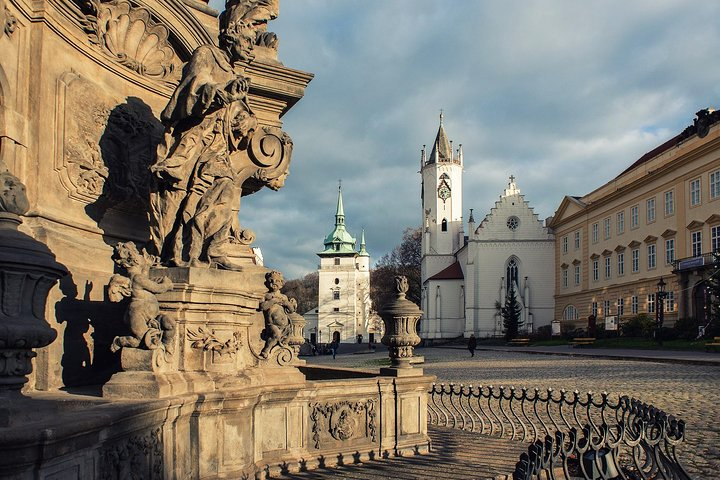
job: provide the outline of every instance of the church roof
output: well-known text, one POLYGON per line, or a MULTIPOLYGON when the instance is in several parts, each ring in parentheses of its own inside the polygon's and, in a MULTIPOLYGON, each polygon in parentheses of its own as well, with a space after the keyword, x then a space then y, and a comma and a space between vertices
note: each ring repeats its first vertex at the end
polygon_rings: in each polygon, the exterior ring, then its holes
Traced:
POLYGON ((429 158, 427 163, 446 162, 453 162, 453 152, 443 126, 443 115, 441 112, 440 119, 440 123, 438 132, 429 158))
POLYGON ((360 247, 359 256, 368 257, 371 255, 366 251, 365 234, 364 229, 362 229, 360 247))
POLYGON ((358 253, 355 251, 356 239, 345 229, 345 220, 341 187, 339 185, 337 207, 335 217, 335 228, 325 237, 324 242, 325 249, 317 254, 320 256, 354 255, 358 253))
POLYGON ((429 280, 451 280, 464 279, 464 277, 460 263, 456 261, 456 262, 451 265, 428 279, 429 280))

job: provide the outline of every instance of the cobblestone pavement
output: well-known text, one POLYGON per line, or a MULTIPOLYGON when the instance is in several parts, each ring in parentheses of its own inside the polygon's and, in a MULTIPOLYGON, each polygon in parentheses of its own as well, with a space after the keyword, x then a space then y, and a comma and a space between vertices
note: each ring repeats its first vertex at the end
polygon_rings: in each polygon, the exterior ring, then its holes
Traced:
MULTIPOLYGON (((720 367, 712 366, 620 360, 613 359, 530 354, 518 352, 478 351, 472 359, 467 350, 456 348, 426 348, 416 350, 416 354, 425 356, 424 373, 437 376, 438 382, 510 386, 547 389, 545 388, 600 392, 604 390, 614 396, 627 395, 652 404, 687 423, 686 442, 679 447, 680 459, 693 478, 702 479, 720 478, 720 367)), ((331 356, 309 358, 307 363, 368 368, 379 368, 388 354, 378 347, 378 353, 361 355, 338 355, 334 361, 331 356)))

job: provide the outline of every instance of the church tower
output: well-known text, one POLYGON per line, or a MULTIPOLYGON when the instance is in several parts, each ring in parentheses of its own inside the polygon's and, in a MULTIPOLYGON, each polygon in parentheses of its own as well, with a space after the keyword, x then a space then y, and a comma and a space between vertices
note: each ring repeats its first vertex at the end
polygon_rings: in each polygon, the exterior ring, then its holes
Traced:
POLYGON ((317 337, 319 342, 328 343, 338 336, 340 342, 355 343, 361 335, 364 342, 368 340, 368 329, 370 322, 369 270, 370 256, 366 249, 364 229, 361 237, 360 250, 356 251, 356 239, 346 229, 341 186, 339 187, 334 229, 324 238, 324 250, 316 255, 320 256, 319 277, 319 286, 317 316, 317 337))
POLYGON ((443 116, 441 112, 439 128, 429 156, 424 145, 421 154, 422 196, 422 223, 423 227, 421 273, 423 281, 443 270, 455 262, 454 254, 464 245, 464 234, 462 222, 462 181, 463 161, 462 144, 454 152, 443 125, 443 116))

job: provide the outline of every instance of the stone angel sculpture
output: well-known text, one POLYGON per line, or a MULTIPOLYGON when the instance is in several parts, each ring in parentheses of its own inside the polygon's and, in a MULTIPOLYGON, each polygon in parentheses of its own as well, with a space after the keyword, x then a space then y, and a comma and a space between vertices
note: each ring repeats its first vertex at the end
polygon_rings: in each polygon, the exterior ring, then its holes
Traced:
POLYGON ((111 302, 121 302, 125 297, 131 300, 125 313, 124 320, 130 330, 130 335, 115 337, 110 348, 114 353, 124 347, 137 348, 144 348, 150 350, 162 348, 168 353, 172 354, 174 350, 175 324, 174 320, 160 312, 159 304, 155 295, 169 291, 174 287, 172 281, 167 277, 157 280, 151 279, 149 275, 150 268, 153 264, 153 257, 143 250, 139 251, 133 242, 120 242, 116 245, 113 259, 116 264, 127 271, 128 277, 117 274, 113 275, 108 286, 108 295, 111 302))
POLYGON ((292 326, 289 315, 296 312, 297 304, 296 299, 290 299, 280 291, 284 284, 284 280, 282 274, 277 271, 271 271, 266 274, 266 282, 269 292, 265 294, 263 300, 260 304, 260 308, 263 312, 265 320, 265 332, 264 334, 266 342, 264 347, 260 353, 260 357, 267 358, 272 348, 278 345, 285 346, 287 339, 292 332, 292 326))

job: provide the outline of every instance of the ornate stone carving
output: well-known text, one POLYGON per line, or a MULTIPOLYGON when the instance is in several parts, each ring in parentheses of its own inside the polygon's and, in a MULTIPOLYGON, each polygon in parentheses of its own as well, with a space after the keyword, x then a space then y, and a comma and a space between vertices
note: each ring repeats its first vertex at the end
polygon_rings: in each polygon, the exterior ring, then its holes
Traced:
POLYGON ((104 53, 122 65, 140 74, 151 78, 173 82, 177 80, 176 70, 178 70, 180 62, 168 41, 169 30, 163 25, 153 20, 149 11, 145 8, 133 5, 126 0, 113 0, 109 1, 95 0, 76 0, 84 17, 80 21, 87 34, 91 44, 96 45, 104 53))
POLYGON ((121 442, 105 447, 100 450, 98 471, 102 480, 154 479, 164 479, 163 441, 161 428, 157 428, 145 434, 132 436, 121 442))
POLYGON ((280 291, 284 284, 284 280, 282 274, 276 271, 271 271, 266 274, 266 285, 269 291, 264 297, 260 305, 260 309, 263 313, 265 321, 265 329, 263 335, 265 339, 265 344, 259 355, 262 358, 268 358, 271 351, 275 346, 287 347, 287 341, 292 332, 292 326, 289 315, 295 312, 297 305, 296 299, 290 299, 280 291))
POLYGON ((134 243, 130 242, 125 243, 119 242, 115 248, 114 260, 117 265, 127 270, 129 277, 116 274, 111 279, 108 289, 109 299, 113 302, 118 302, 130 297, 130 303, 125 314, 125 321, 130 331, 130 335, 115 337, 111 345, 111 350, 115 352, 125 347, 153 350, 163 348, 169 355, 174 352, 175 323, 173 319, 160 313, 159 304, 155 294, 167 292, 173 288, 173 283, 167 276, 159 280, 154 280, 149 277, 149 271, 154 259, 144 251, 138 251, 134 243))
POLYGON ((56 165, 62 183, 73 198, 88 203, 100 201, 103 205, 129 212, 147 211, 150 185, 149 165, 153 162, 155 148, 162 135, 161 125, 154 117, 150 108, 138 99, 130 98, 124 101, 111 95, 100 86, 74 73, 67 73, 60 78, 58 95, 59 101, 60 128, 58 142, 61 147, 56 165), (87 95, 90 90, 94 95, 87 95))
POLYGON ((32 370, 32 360, 36 355, 33 349, 47 346, 55 340, 57 332, 49 326, 44 317, 48 293, 58 279, 67 274, 65 267, 55 261, 55 257, 46 246, 18 230, 21 221, 20 216, 28 211, 29 204, 23 183, 8 171, 4 163, 0 161, 0 396, 11 390, 19 390, 27 381, 26 377, 32 370))
POLYGON ((166 127, 165 137, 158 149, 156 161, 151 169, 157 181, 151 196, 151 234, 156 251, 165 266, 210 266, 238 270, 256 260, 248 244, 255 235, 241 228, 238 219, 239 199, 264 187, 275 189, 282 187, 289 167, 292 144, 288 136, 275 127, 258 128, 258 120, 249 106, 247 97, 250 81, 243 73, 252 56, 256 26, 250 3, 257 8, 273 2, 246 2, 229 1, 226 11, 221 15, 219 46, 205 45, 196 49, 183 72, 183 77, 161 117, 166 127))
POLYGON ((234 355, 242 345, 239 332, 233 332, 232 336, 227 340, 223 342, 217 337, 214 329, 209 329, 206 327, 198 327, 197 331, 187 330, 187 339, 192 342, 191 347, 193 348, 216 352, 220 355, 234 355))
POLYGON ((276 34, 271 32, 267 32, 267 26, 268 22, 276 18, 279 13, 279 0, 226 0, 225 5, 225 10, 221 15, 221 22, 225 21, 232 26, 236 25, 242 28, 247 29, 253 34, 255 45, 271 48, 276 50, 278 45, 278 39, 276 34))
POLYGON ((16 30, 17 26, 17 20, 15 16, 11 13, 9 9, 5 4, 5 0, 0 0, 0 38, 4 34, 10 36, 16 30))
POLYGON ((344 401, 330 404, 310 403, 313 439, 315 448, 319 449, 323 435, 328 436, 337 441, 343 442, 354 437, 363 436, 368 437, 371 442, 376 442, 375 407, 375 399, 354 402, 344 401))
POLYGON ((385 334, 381 340, 384 345, 388 346, 392 367, 404 369, 411 368, 410 360, 413 355, 414 346, 421 342, 417 332, 417 324, 422 312, 415 304, 405 298, 408 290, 408 282, 406 276, 395 276, 396 297, 381 309, 379 313, 385 325, 385 334))

